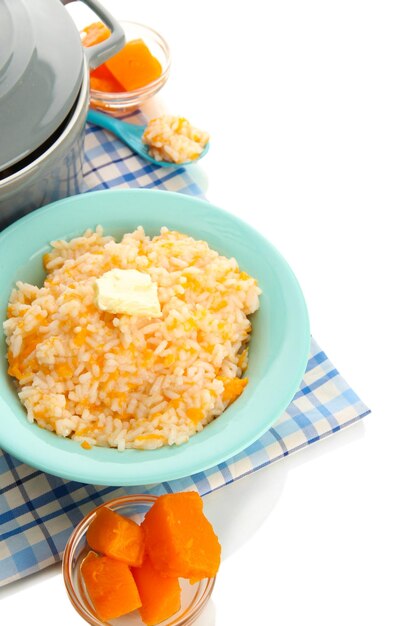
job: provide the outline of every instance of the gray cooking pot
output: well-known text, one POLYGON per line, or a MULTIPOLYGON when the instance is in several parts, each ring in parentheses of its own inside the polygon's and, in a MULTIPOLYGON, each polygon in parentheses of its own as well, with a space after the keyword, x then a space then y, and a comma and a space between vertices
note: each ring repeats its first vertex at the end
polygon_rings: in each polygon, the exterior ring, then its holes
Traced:
MULTIPOLYGON (((83 48, 78 31, 72 19, 59 0, 0 0, 0 22, 4 36, 0 44, 0 230, 26 213, 47 203, 79 192, 82 182, 83 147, 85 123, 89 102, 89 68, 95 68, 120 50, 124 44, 124 33, 117 21, 95 0, 83 0, 112 31, 107 40, 90 48, 83 48)), ((75 0, 63 0, 64 5, 75 0)))

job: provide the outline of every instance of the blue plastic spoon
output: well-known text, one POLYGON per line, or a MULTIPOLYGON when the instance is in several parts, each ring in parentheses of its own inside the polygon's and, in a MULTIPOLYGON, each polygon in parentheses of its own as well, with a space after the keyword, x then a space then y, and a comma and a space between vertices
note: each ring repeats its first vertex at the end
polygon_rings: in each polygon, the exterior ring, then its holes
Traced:
POLYGON ((145 159, 156 165, 163 167, 181 167, 193 163, 203 157, 207 152, 210 147, 208 142, 203 150, 197 159, 181 163, 173 163, 166 161, 159 161, 151 157, 149 154, 147 145, 143 143, 142 136, 145 130, 146 126, 138 125, 124 122, 95 110, 89 109, 87 116, 87 120, 92 123, 102 127, 110 131, 120 139, 135 152, 145 159))

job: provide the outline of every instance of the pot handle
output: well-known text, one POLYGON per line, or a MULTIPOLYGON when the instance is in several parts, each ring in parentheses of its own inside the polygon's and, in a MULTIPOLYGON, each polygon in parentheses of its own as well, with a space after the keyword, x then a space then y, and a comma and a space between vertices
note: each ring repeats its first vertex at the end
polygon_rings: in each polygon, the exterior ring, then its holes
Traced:
MULTIPOLYGON (((125 40, 125 35, 121 26, 115 18, 96 0, 81 0, 99 16, 102 21, 106 24, 111 31, 110 35, 107 39, 100 43, 84 49, 85 55, 90 69, 96 68, 118 52, 124 46, 125 40)), ((63 0, 64 5, 68 3, 72 0, 63 0)))

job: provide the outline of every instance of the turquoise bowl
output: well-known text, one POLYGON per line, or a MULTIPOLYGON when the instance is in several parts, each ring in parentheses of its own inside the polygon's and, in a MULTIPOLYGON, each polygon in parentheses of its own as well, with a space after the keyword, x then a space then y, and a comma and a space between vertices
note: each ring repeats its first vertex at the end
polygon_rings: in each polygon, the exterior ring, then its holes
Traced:
POLYGON ((153 451, 131 450, 120 452, 114 449, 96 447, 85 451, 78 442, 58 436, 27 422, 25 408, 20 404, 12 378, 7 374, 6 341, 1 339, 0 406, 0 447, 27 464, 54 475, 86 483, 118 486, 145 485, 181 478, 207 469, 230 458, 251 444, 272 426, 289 404, 299 385, 306 366, 310 339, 308 315, 301 289, 290 267, 274 247, 246 223, 205 201, 185 195, 155 190, 109 190, 78 195, 53 203, 22 218, 0 234, 0 266, 2 286, 0 297, 0 315, 5 320, 9 295, 16 281, 20 280, 40 285, 44 278, 42 255, 49 250, 49 242, 58 238, 69 239, 101 223, 106 233, 118 237, 142 224, 147 234, 155 235, 163 225, 206 241, 222 255, 236 258, 241 268, 256 278, 262 290, 259 309, 252 318, 253 329, 249 353, 248 384, 242 395, 219 417, 181 446, 164 447, 153 451))

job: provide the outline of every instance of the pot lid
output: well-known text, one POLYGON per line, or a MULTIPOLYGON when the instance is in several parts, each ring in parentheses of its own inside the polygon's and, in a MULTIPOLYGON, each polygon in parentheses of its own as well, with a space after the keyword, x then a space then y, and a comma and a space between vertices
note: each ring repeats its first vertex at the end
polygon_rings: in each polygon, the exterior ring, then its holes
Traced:
POLYGON ((84 68, 84 56, 78 31, 72 19, 59 0, 0 0, 1 43, 0 48, 0 171, 19 161, 41 146, 60 126, 70 111, 77 97, 81 85, 84 68))

